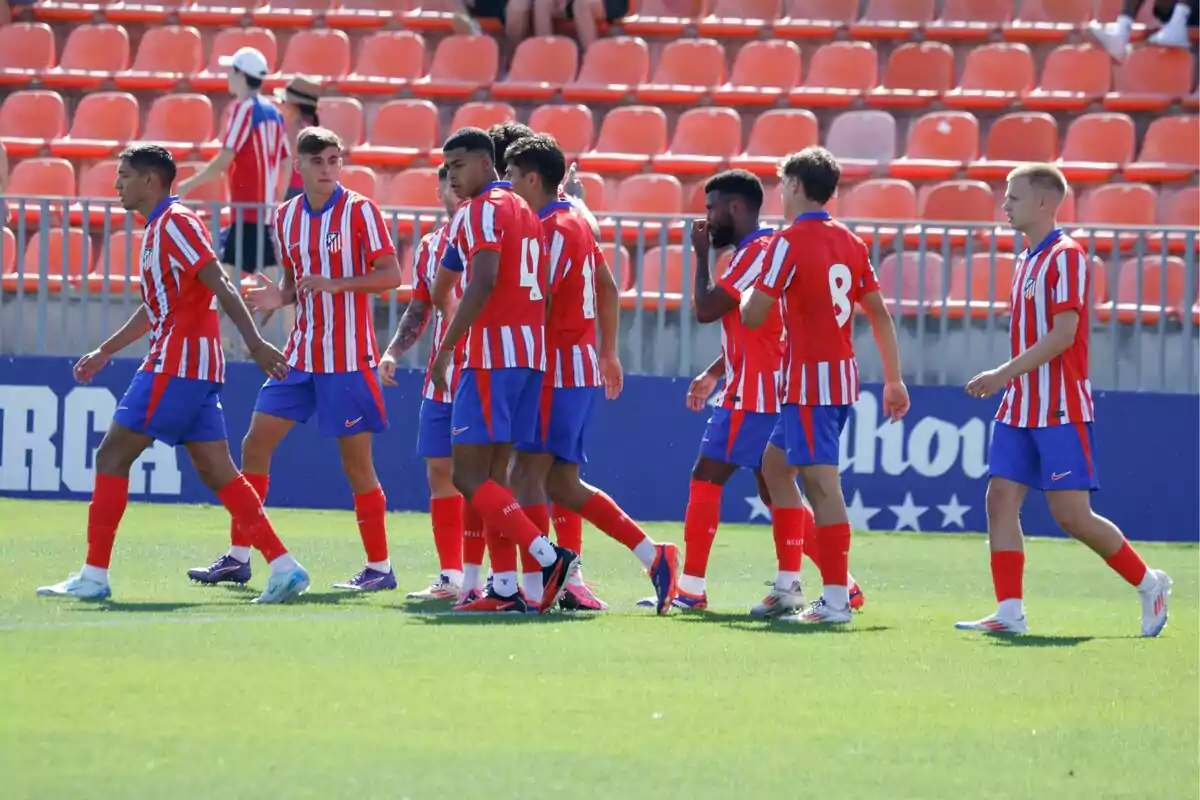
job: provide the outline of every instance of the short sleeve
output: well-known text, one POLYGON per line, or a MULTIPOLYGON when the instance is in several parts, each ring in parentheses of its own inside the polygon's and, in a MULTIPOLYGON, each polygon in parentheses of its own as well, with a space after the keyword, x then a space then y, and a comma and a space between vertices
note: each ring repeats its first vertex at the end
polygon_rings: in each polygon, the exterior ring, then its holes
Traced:
POLYGON ((754 286, 761 274, 767 251, 763 248, 745 248, 735 254, 734 258, 716 282, 716 286, 721 287, 733 300, 739 300, 744 292, 754 286))
POLYGON ((365 251, 366 262, 371 263, 384 256, 395 254, 395 247, 387 231, 387 225, 379 208, 370 200, 364 199, 357 203, 356 220, 361 227, 362 237, 362 245, 365 251))
POLYGON ((439 265, 453 272, 462 273, 465 269, 465 265, 462 260, 458 249, 462 236, 462 227, 470 204, 465 204, 458 209, 449 227, 447 234, 447 243, 439 265))
POLYGON ((487 250, 499 251, 501 247, 501 239, 504 227, 507 221, 505 213, 485 196, 474 200, 466 206, 461 228, 461 236, 462 248, 469 259, 479 252, 487 250))
POLYGON ((790 250, 791 246, 789 240, 783 235, 778 233, 773 236, 764 256, 764 266, 761 276, 754 287, 774 298, 779 299, 790 284, 795 271, 795 265, 790 250))
POLYGON ((281 267, 295 274, 296 266, 291 257, 291 250, 288 246, 288 232, 286 223, 290 216, 287 203, 278 210, 275 217, 274 228, 276 245, 281 267))
POLYGON ((878 279, 865 244, 860 242, 861 250, 860 262, 861 266, 861 271, 856 289, 858 298, 880 290, 878 279))
POLYGON ((198 221, 188 214, 174 214, 164 223, 164 231, 169 241, 170 254, 187 274, 193 274, 206 264, 217 260, 206 232, 198 221))
POLYGON ((1052 316, 1067 310, 1081 310, 1087 301, 1087 260, 1081 251, 1074 249, 1063 249, 1054 256, 1051 268, 1046 271, 1047 292, 1049 313, 1052 316))
POLYGON ((428 304, 432 304, 431 288, 428 281, 428 263, 436 254, 431 244, 432 236, 427 236, 422 238, 414 255, 413 268, 414 279, 413 284, 413 300, 428 304))
POLYGON ((572 265, 570 255, 567 251, 567 240, 561 228, 556 228, 549 232, 548 247, 547 270, 546 276, 550 293, 556 292, 567 276, 572 265))
POLYGON ((240 101, 230 119, 229 127, 224 139, 223 147, 237 153, 246 145, 254 125, 253 113, 254 109, 254 103, 249 101, 240 101))

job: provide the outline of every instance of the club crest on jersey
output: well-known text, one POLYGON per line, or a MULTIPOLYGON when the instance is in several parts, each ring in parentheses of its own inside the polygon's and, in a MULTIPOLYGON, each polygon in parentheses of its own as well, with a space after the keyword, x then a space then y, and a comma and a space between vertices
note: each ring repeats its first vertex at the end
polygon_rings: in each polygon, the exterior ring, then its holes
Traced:
POLYGON ((1024 297, 1027 299, 1033 299, 1036 292, 1036 283, 1035 278, 1031 275, 1026 280, 1024 284, 1023 291, 1024 297))
POLYGON ((339 252, 341 248, 341 236, 340 232, 332 232, 325 235, 325 248, 330 254, 339 252))
POLYGON ((152 262, 153 258, 153 248, 147 244, 143 249, 141 256, 141 261, 142 265, 146 265, 152 262))

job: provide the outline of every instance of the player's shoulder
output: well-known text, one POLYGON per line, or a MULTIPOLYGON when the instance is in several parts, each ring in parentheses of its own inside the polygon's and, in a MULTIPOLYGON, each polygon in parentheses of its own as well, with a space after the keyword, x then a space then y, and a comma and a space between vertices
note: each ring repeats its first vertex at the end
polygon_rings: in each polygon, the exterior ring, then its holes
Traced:
POLYGON ((1077 257, 1086 259, 1087 253, 1087 249, 1082 243, 1065 233, 1060 235, 1051 248, 1053 252, 1057 254, 1064 253, 1072 257, 1077 257))
POLYGON ((356 191, 349 189, 343 187, 345 198, 345 202, 358 209, 379 211, 379 206, 370 198, 356 191))
POLYGON ((277 208, 276 217, 278 224, 283 225, 288 221, 292 219, 299 210, 304 199, 303 192, 285 201, 277 208))
POLYGON ((194 228, 203 229, 203 225, 197 212, 177 200, 168 205, 160 217, 164 225, 173 223, 177 225, 186 224, 194 228))

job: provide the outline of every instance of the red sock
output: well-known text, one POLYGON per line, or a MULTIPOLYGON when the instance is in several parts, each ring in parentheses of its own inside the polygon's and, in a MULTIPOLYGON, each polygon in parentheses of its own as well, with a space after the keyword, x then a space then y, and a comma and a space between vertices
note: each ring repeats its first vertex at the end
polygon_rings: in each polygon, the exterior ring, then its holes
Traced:
POLYGON ((471 502, 479 512, 488 527, 496 531, 525 551, 542 534, 537 528, 522 512, 511 492, 493 480, 488 480, 477 489, 471 502))
POLYGON ((516 545, 491 526, 486 523, 484 525, 483 535, 490 560, 490 566, 493 573, 517 573, 518 550, 516 545))
POLYGON ((555 531, 558 546, 579 554, 582 552, 582 530, 583 518, 579 513, 558 504, 551 504, 551 518, 555 531))
POLYGON ((286 547, 282 544, 264 511, 260 497, 246 477, 241 474, 217 491, 217 497, 228 511, 238 527, 249 536, 253 547, 259 550, 268 563, 287 553, 286 547))
POLYGON ((1020 600, 1023 596, 1023 573, 1025 561, 1025 555, 1023 551, 997 551, 991 553, 991 569, 997 603, 1012 599, 1020 600))
MULTIPOLYGON (((542 535, 548 535, 550 528, 550 518, 548 508, 544 503, 532 506, 522 506, 522 511, 529 520, 535 525, 542 535)), ((540 574, 542 569, 540 562, 526 550, 521 550, 520 555, 522 573, 535 573, 540 574)))
POLYGON ((594 526, 632 551, 649 537, 605 492, 597 491, 588 500, 581 510, 581 516, 594 526))
POLYGON ((354 497, 355 510, 360 533, 366 554, 366 561, 375 563, 388 561, 388 550, 386 528, 386 497, 381 487, 377 486, 372 490, 354 497))
POLYGON ((1125 541, 1121 549, 1111 557, 1106 559, 1106 563, 1132 586, 1136 587, 1140 585, 1145 577, 1147 570, 1147 566, 1140 556, 1128 541, 1125 541))
POLYGON ((848 560, 851 536, 851 528, 849 522, 832 525, 814 526, 820 552, 820 570, 823 584, 831 586, 848 586, 848 560))
MULTIPOLYGON (((260 497, 261 502, 264 506, 269 487, 269 476, 255 473, 243 473, 243 476, 260 497)), ((248 532, 241 530, 236 521, 231 518, 230 533, 230 541, 232 546, 239 547, 249 547, 253 546, 252 538, 248 532)))
POLYGON ((127 505, 129 485, 129 478, 96 474, 93 495, 88 512, 87 541, 88 545, 85 563, 90 566, 105 569, 109 567, 117 529, 127 505))
POLYGON ((690 483, 689 496, 684 523, 685 560, 684 575, 701 578, 705 577, 711 550, 719 524, 719 519, 723 487, 710 482, 693 479, 690 483))
POLYGON ((484 528, 482 519, 474 507, 464 501, 463 506, 463 542, 462 547, 464 564, 480 566, 483 562, 487 544, 483 533, 484 528))
POLYGON ((775 508, 772 517, 772 525, 779 572, 800 572, 802 562, 804 529, 803 514, 806 509, 802 508, 775 508))
POLYGON ((457 496, 432 498, 430 505, 430 513, 435 547, 439 561, 439 566, 442 571, 450 570, 461 571, 463 563, 463 497, 457 496))
POLYGON ((808 507, 804 507, 804 527, 803 552, 820 571, 822 562, 819 541, 816 532, 815 519, 812 512, 808 507))

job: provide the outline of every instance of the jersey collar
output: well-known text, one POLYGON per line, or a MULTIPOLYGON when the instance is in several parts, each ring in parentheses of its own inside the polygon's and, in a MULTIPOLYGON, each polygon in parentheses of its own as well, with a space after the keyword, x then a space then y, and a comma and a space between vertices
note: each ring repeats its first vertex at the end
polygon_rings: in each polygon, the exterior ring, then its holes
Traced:
POLYGON ((302 198, 303 210, 311 216, 320 216, 331 210, 339 200, 345 191, 339 181, 335 186, 334 190, 330 197, 322 207, 318 210, 314 211, 309 204, 306 192, 302 194, 302 198))
POLYGON ((1057 239, 1063 235, 1063 229, 1059 228, 1055 228, 1042 240, 1034 247, 1026 249, 1025 256, 1027 259, 1035 256, 1053 244, 1057 239))
POLYGON ((828 211, 812 211, 810 212, 805 212, 799 215, 794 219, 793 224, 808 220, 830 220, 831 216, 828 211))
POLYGON ((502 180, 497 180, 489 183, 481 190, 480 194, 483 194, 493 189, 503 189, 511 191, 512 189, 512 184, 510 181, 502 180))
POLYGON ((160 203, 155 206, 147 220, 147 226, 154 223, 159 216, 172 204, 180 201, 179 196, 172 195, 163 199, 160 203))
POLYGON ((740 250, 744 248, 753 241, 759 238, 772 235, 775 231, 770 228, 760 228, 749 234, 738 243, 736 250, 740 250))
POLYGON ((557 211, 562 210, 569 210, 573 207, 570 202, 561 198, 552 201, 537 212, 540 219, 545 219, 557 211))

